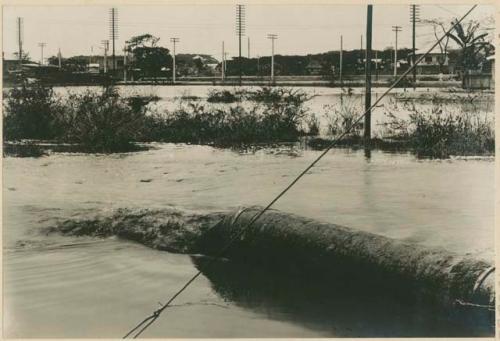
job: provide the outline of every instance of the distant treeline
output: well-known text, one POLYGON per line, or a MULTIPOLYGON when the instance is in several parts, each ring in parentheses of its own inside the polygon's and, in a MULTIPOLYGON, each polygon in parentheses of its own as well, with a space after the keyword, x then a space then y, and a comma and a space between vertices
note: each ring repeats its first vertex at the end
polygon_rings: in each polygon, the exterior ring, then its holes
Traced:
MULTIPOLYGON (((274 59, 276 75, 322 75, 327 76, 339 73, 340 57, 340 51, 330 51, 325 53, 302 55, 275 55, 274 59)), ((271 66, 271 56, 263 56, 265 57, 248 58, 242 57, 241 62, 242 74, 247 76, 258 75, 269 75, 271 66)), ((343 51, 342 55, 343 71, 344 74, 360 74, 364 73, 365 58, 365 50, 359 50, 343 51)), ((391 73, 394 57, 394 50, 390 49, 379 51, 372 51, 372 64, 375 68, 375 57, 378 59, 377 68, 380 73, 391 73)), ((226 62, 226 74, 230 76, 234 76, 239 74, 239 57, 236 57, 226 62)), ((405 48, 398 51, 398 60, 407 60, 409 55, 413 50, 405 48)))

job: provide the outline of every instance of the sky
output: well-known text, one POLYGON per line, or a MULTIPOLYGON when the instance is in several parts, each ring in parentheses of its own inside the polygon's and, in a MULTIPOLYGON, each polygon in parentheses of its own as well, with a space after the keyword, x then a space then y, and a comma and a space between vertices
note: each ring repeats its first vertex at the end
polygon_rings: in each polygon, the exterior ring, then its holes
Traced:
MULTIPOLYGON (((366 23, 366 5, 313 5, 285 4, 262 5, 250 3, 246 5, 246 34, 243 40, 242 55, 247 56, 247 37, 250 38, 250 57, 271 55, 271 41, 266 38, 270 32, 278 35, 275 45, 276 54, 300 54, 317 53, 340 49, 340 36, 343 35, 343 49, 348 50, 361 48, 361 34, 365 45, 366 23)), ((235 4, 200 4, 196 5, 170 4, 166 5, 118 6, 118 39, 116 45, 117 54, 123 49, 125 41, 134 36, 145 33, 150 33, 160 38, 159 45, 172 49, 170 37, 177 37, 181 40, 176 46, 177 53, 198 53, 209 54, 220 60, 222 40, 230 57, 238 54, 235 18, 235 4)), ((7 6, 3 7, 3 51, 6 58, 13 58, 13 52, 18 50, 16 17, 23 17, 23 50, 28 52, 32 59, 39 62, 41 54, 38 42, 45 42, 44 58, 57 54, 59 47, 64 58, 74 55, 102 54, 100 42, 109 38, 109 6, 7 6)), ((373 49, 382 49, 394 45, 395 36, 392 25, 402 26, 402 30, 398 35, 398 47, 411 47, 410 5, 377 5, 373 6, 373 49)), ((462 16, 472 5, 427 5, 420 5, 420 19, 442 18, 449 23, 452 18, 462 16)), ((418 25, 416 43, 418 49, 428 48, 435 40, 430 25, 418 25)), ((469 19, 483 20, 494 15, 494 6, 480 5, 471 14, 469 19)))

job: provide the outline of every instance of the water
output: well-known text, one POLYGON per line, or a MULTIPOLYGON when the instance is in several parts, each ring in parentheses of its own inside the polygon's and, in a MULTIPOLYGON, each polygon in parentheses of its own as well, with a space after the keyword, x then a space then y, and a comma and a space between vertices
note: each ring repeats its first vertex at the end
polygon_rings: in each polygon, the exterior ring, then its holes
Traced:
MULTIPOLYGON (((385 114, 390 113, 399 118, 407 119, 411 111, 408 105, 415 102, 420 110, 426 112, 437 106, 445 106, 445 112, 454 113, 470 113, 476 116, 486 117, 490 121, 494 115, 494 95, 485 93, 469 95, 463 93, 455 94, 448 89, 440 89, 418 88, 415 92, 400 88, 396 88, 386 97, 382 99, 372 113, 372 129, 374 135, 383 134, 385 123, 391 120, 385 114), (444 102, 438 103, 430 101, 434 95, 448 100, 444 102), (457 101, 449 100, 457 97, 464 99, 475 99, 470 102, 466 100, 457 101), (409 102, 401 98, 418 98, 418 100, 409 102)), ((314 115, 319 121, 321 134, 325 135, 328 131, 328 124, 331 120, 333 111, 340 108, 341 101, 346 107, 351 108, 356 115, 361 115, 364 111, 364 89, 352 89, 352 95, 348 96, 339 88, 313 87, 300 87, 300 89, 310 95, 311 99, 304 104, 308 111, 308 115, 314 115)), ((180 106, 182 102, 181 98, 188 96, 198 97, 200 104, 210 107, 226 106, 229 104, 210 103, 206 102, 207 95, 211 89, 221 89, 221 87, 205 86, 162 86, 143 85, 139 86, 118 86, 119 93, 126 96, 157 96, 160 100, 150 105, 151 109, 156 110, 161 113, 167 110, 174 110, 180 106)), ((77 93, 87 90, 98 90, 100 87, 85 87, 61 87, 55 88, 56 93, 65 96, 68 92, 77 93)), ((385 88, 373 88, 372 105, 387 89, 385 88)), ((243 105, 251 109, 253 104, 243 100, 243 105)), ((244 89, 252 91, 259 87, 245 86, 244 89)), ((228 85, 227 90, 240 90, 228 85)), ((229 105, 237 105, 242 103, 235 103, 229 105)))
MULTIPOLYGON (((180 287, 199 269, 204 273, 143 336, 150 337, 217 337, 466 336, 459 325, 454 325, 385 297, 359 296, 325 287, 314 281, 288 277, 223 261, 210 270, 202 268, 203 259, 153 250, 137 244, 113 238, 104 239, 44 235, 42 227, 54 225, 56 218, 70 219, 75 215, 120 207, 147 208, 171 206, 203 212, 266 204, 319 154, 298 143, 257 150, 235 151, 179 144, 153 144, 151 150, 137 153, 108 155, 56 154, 40 158, 5 158, 3 163, 4 323, 6 337, 120 337, 180 287), (381 312, 379 306, 387 307, 387 312, 381 312)), ((408 154, 389 154, 373 150, 370 160, 360 151, 337 149, 332 151, 276 205, 278 209, 423 245, 441 247, 459 253, 466 253, 492 261, 494 252, 494 163, 492 158, 475 158, 438 161, 418 160, 408 154)), ((171 109, 178 105, 177 97, 184 95, 204 97, 210 88, 205 86, 171 87, 119 87, 121 93, 129 95, 157 95, 161 99, 155 106, 171 109)), ((306 105, 321 118, 324 106, 340 102, 339 89, 304 87, 313 97, 306 105)), ((447 104, 451 109, 493 115, 493 101, 485 101, 472 108, 458 104, 447 104)), ((397 101, 393 96, 374 112, 374 126, 397 101)), ((356 90, 350 100, 361 106, 363 95, 356 90)), ((396 114, 407 115, 400 102, 396 114)), ((425 101, 418 104, 425 109, 433 105, 425 101)), ((55 88, 58 93, 65 94, 69 89, 55 88)), ((85 87, 73 87, 69 91, 83 91, 85 87)))
MULTIPOLYGON (((317 151, 308 150, 297 144, 251 151, 231 151, 202 146, 154 144, 154 149, 144 152, 112 155, 56 154, 40 158, 4 158, 4 323, 6 337, 119 337, 171 295, 197 270, 199 259, 152 250, 137 244, 112 238, 102 239, 67 237, 41 234, 41 227, 53 225, 55 217, 69 218, 82 212, 123 207, 164 207, 168 205, 203 212, 233 208, 242 205, 266 204, 308 164, 318 155, 317 151)), ((470 253, 479 258, 493 260, 494 174, 494 159, 458 159, 442 161, 418 160, 407 154, 389 154, 376 151, 367 160, 362 152, 339 149, 332 151, 275 206, 281 210, 376 233, 414 243, 445 248, 460 253, 470 253)), ((297 285, 298 281, 269 274, 253 274, 247 282, 240 279, 259 269, 249 269, 235 275, 234 267, 222 264, 211 272, 205 272, 146 333, 145 337, 296 337, 452 335, 461 331, 425 318, 416 318, 407 308, 396 307, 385 313, 378 312, 381 302, 355 306, 343 295, 319 299, 315 283, 297 285), (350 314, 347 306, 356 308, 350 314)))

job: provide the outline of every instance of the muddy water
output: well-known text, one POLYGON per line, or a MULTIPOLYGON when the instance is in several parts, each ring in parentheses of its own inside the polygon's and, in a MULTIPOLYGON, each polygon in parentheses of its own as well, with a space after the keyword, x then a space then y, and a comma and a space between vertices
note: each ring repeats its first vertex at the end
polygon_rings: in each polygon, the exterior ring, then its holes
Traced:
MULTIPOLYGON (((154 149, 145 152, 111 155, 56 154, 41 158, 6 158, 3 165, 4 177, 4 324, 6 337, 119 337, 180 287, 199 267, 199 259, 157 251, 124 240, 66 237, 41 234, 42 227, 54 224, 54 217, 70 218, 76 214, 120 207, 159 207, 172 206, 204 212, 232 208, 242 205, 265 204, 319 154, 298 144, 258 150, 233 151, 201 146, 154 144, 154 149)), ((276 205, 278 209, 429 246, 436 246, 460 253, 470 253, 489 260, 493 259, 494 165, 493 159, 457 159, 445 161, 417 160, 411 155, 374 152, 368 160, 362 152, 339 149, 333 151, 276 205)), ((395 301, 387 311, 379 311, 380 304, 389 304, 369 298, 354 302, 347 300, 345 294, 333 295, 316 283, 310 283, 222 263, 211 272, 205 272, 146 333, 145 337, 248 337, 433 336, 472 335, 454 325, 428 318, 395 301)))
MULTIPOLYGON (((417 103, 417 108, 424 113, 437 106, 445 107, 445 113, 466 113, 492 120, 494 115, 494 95, 485 93, 468 95, 463 93, 454 94, 448 89, 417 88, 415 92, 402 88, 396 88, 386 97, 382 99, 372 113, 372 126, 373 134, 384 134, 384 123, 390 121, 387 114, 392 114, 399 118, 408 118, 412 103, 417 103), (448 100, 440 103, 431 101, 434 96, 448 100), (417 101, 408 101, 404 98, 417 98, 417 101), (461 98, 461 101, 453 101, 452 98, 461 98)), ((348 96, 345 91, 339 88, 313 87, 300 87, 300 89, 310 95, 311 99, 303 105, 308 109, 307 116, 313 115, 318 119, 320 127, 320 133, 325 136, 328 132, 328 125, 331 120, 333 111, 345 106, 357 116, 362 114, 364 106, 364 89, 360 88, 352 89, 352 94, 348 96)), ((187 101, 181 98, 185 97, 196 97, 199 104, 211 107, 217 107, 240 104, 242 103, 229 104, 207 103, 206 99, 209 92, 213 89, 221 89, 221 87, 205 86, 156 86, 145 85, 141 86, 119 86, 118 91, 125 96, 156 96, 160 99, 151 105, 151 109, 161 113, 167 110, 174 110, 187 101)), ((69 92, 76 93, 84 91, 88 89, 97 90, 99 87, 75 87, 63 88, 55 88, 56 93, 64 95, 69 92)), ((379 98, 386 88, 373 88, 372 105, 379 98)), ((242 105, 252 108, 253 103, 244 100, 242 105)), ((259 88, 247 86, 242 88, 252 91, 259 88)), ((226 90, 240 90, 230 86, 226 86, 226 90)))

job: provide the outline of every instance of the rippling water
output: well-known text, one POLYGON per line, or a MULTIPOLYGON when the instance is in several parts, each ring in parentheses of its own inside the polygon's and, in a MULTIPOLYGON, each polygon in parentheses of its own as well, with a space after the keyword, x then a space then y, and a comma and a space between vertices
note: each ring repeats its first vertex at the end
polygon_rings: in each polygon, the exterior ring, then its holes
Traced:
MULTIPOLYGON (((5 158, 3 163, 4 181, 4 317, 6 337, 119 337, 171 295, 197 270, 197 261, 189 256, 157 251, 123 240, 67 237, 42 234, 42 227, 53 225, 56 218, 70 218, 73 214, 120 207, 163 207, 168 205, 203 212, 233 208, 240 205, 266 204, 318 155, 317 151, 308 150, 297 144, 246 151, 231 151, 202 146, 154 144, 152 150, 136 153, 108 155, 56 154, 40 158, 5 158)), ((276 205, 278 209, 415 243, 439 247, 492 260, 494 247, 494 159, 458 159, 442 161, 417 160, 411 155, 374 152, 369 160, 362 152, 337 149, 330 153, 276 205)), ((458 329, 398 313, 401 309, 394 308, 387 314, 365 313, 361 325, 358 316, 367 309, 359 308, 357 314, 334 312, 329 316, 320 299, 312 294, 320 289, 303 287, 297 292, 319 304, 299 304, 290 299, 296 289, 288 280, 266 275, 254 275, 249 287, 230 274, 235 272, 222 266, 220 272, 204 273, 146 333, 147 337, 256 337, 383 336, 431 336, 459 334, 458 329)), ((346 304, 340 296, 327 302, 332 306, 346 304)))

